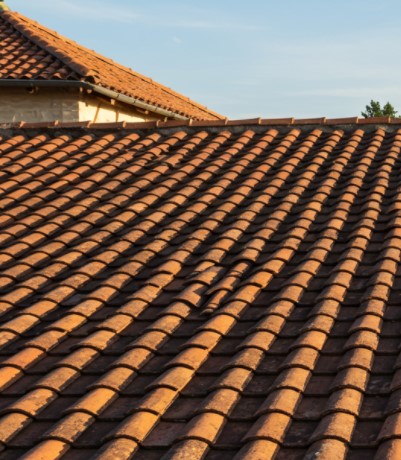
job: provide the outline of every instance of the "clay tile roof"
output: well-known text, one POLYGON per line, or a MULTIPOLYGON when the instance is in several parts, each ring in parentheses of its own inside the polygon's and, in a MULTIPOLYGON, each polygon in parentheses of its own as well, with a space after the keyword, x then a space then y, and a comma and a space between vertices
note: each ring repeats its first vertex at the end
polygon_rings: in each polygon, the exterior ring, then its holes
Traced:
POLYGON ((191 119, 200 120, 206 119, 215 120, 224 119, 221 115, 158 83, 93 51, 88 49, 65 37, 27 18, 16 12, 6 11, 0 14, 0 79, 16 80, 66 80, 88 82, 130 97, 137 100, 191 119))
POLYGON ((368 123, 348 119, 284 120, 254 120, 198 126, 164 124, 83 126, 78 124, 9 126, 0 130, 0 458, 53 459, 274 459, 398 459, 401 451, 401 267, 401 126, 389 119, 368 123))

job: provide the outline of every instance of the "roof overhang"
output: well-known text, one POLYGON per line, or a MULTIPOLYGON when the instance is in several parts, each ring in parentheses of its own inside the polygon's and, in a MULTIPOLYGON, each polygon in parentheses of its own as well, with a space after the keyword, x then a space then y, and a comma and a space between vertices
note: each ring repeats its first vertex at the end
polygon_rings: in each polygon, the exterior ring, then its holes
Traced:
POLYGON ((98 85, 83 81, 65 80, 34 80, 30 79, 25 80, 11 79, 8 80, 4 79, 0 80, 0 87, 10 87, 37 88, 43 87, 46 88, 81 88, 93 91, 101 95, 140 109, 149 111, 157 114, 161 116, 179 120, 188 120, 189 118, 144 102, 98 85))

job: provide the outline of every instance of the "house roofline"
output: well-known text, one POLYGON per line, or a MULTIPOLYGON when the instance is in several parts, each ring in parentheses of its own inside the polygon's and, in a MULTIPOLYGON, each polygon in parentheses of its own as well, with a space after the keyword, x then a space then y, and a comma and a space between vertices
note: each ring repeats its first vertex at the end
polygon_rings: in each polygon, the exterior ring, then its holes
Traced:
POLYGON ((190 118, 156 106, 144 102, 134 98, 103 87, 98 85, 83 81, 63 80, 44 80, 6 79, 0 79, 0 87, 16 87, 33 88, 37 87, 52 88, 82 88, 90 90, 102 95, 131 106, 152 112, 165 117, 172 118, 176 120, 188 120, 190 118))

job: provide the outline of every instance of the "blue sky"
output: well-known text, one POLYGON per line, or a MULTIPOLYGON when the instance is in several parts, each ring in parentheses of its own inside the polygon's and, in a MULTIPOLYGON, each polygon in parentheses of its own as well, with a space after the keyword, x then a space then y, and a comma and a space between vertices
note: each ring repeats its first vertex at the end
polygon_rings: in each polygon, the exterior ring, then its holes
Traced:
POLYGON ((313 117, 318 116, 337 117, 358 115, 371 98, 385 102, 390 101, 401 113, 401 2, 397 0, 287 0, 283 2, 275 0, 204 0, 200 1, 168 0, 139 1, 135 0, 6 0, 10 7, 75 40, 170 87, 231 118, 266 117, 313 117))

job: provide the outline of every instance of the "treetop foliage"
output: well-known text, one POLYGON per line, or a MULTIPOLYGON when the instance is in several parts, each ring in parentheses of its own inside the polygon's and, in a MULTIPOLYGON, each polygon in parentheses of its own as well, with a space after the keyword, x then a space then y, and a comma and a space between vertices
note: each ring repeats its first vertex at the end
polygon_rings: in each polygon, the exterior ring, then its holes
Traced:
POLYGON ((397 115, 398 113, 390 102, 387 102, 382 108, 379 101, 371 100, 370 105, 366 105, 366 112, 362 112, 362 116, 365 118, 378 117, 387 117, 398 118, 397 115))

